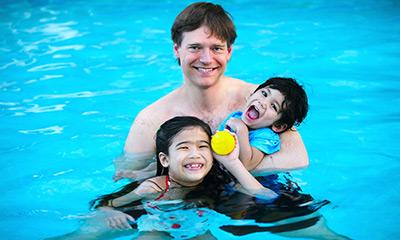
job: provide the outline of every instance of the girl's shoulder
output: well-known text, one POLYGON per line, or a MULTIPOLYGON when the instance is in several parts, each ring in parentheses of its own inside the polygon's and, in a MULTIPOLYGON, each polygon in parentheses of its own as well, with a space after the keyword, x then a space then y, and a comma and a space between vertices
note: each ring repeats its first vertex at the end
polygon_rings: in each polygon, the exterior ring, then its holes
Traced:
POLYGON ((166 176, 159 176, 151 178, 150 178, 142 182, 135 191, 136 191, 137 194, 141 195, 145 195, 155 193, 163 192, 166 188, 166 176))

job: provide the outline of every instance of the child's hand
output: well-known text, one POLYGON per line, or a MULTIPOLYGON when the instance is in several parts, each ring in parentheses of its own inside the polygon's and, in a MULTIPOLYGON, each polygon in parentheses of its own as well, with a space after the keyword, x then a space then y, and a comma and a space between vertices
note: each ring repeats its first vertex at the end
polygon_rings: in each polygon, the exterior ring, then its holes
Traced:
POLYGON ((246 124, 240 119, 236 118, 230 118, 226 123, 227 128, 234 132, 235 133, 240 133, 245 132, 243 133, 248 134, 248 128, 246 124))
POLYGON ((213 150, 213 155, 215 159, 225 166, 228 164, 233 164, 237 161, 241 162, 240 161, 239 158, 239 154, 240 148, 238 143, 236 134, 232 133, 231 133, 234 137, 236 142, 234 150, 231 153, 227 155, 220 155, 216 153, 213 150))
POLYGON ((135 219, 131 216, 118 210, 116 210, 112 208, 107 207, 103 207, 102 206, 101 211, 106 214, 105 219, 108 226, 112 228, 119 229, 132 229, 131 224, 135 222, 135 219))

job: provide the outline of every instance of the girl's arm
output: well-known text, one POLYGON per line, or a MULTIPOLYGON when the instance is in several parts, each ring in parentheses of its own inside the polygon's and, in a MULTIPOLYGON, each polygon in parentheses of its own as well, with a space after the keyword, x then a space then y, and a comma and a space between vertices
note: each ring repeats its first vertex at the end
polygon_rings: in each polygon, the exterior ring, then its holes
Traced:
POLYGON ((237 179, 244 189, 253 194, 257 195, 261 195, 268 198, 275 198, 278 196, 276 193, 260 184, 254 176, 250 174, 250 173, 239 159, 239 151, 240 147, 237 143, 232 153, 224 156, 213 153, 215 158, 237 179))
POLYGON ((108 225, 112 228, 123 229, 131 229, 131 223, 135 222, 135 219, 129 215, 120 211, 114 208, 123 206, 137 200, 143 199, 147 196, 161 191, 160 187, 156 185, 154 179, 148 179, 142 183, 136 188, 132 191, 126 194, 116 198, 109 200, 106 205, 104 205, 98 208, 101 211, 106 214, 106 221, 108 225))
POLYGON ((250 171, 254 170, 261 162, 264 158, 265 154, 256 148, 252 147, 249 140, 249 132, 248 128, 242 120, 237 118, 232 118, 227 121, 226 125, 236 134, 237 138, 236 138, 239 143, 240 149, 239 158, 247 170, 250 171))

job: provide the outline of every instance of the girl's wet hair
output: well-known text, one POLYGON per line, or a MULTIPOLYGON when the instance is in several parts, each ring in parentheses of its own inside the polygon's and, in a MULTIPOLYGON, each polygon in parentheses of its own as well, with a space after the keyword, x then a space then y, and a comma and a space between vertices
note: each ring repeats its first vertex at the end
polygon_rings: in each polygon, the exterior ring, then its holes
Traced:
MULTIPOLYGON (((175 136, 183 130, 187 128, 194 127, 200 127, 208 135, 210 140, 212 133, 210 127, 206 123, 199 119, 195 117, 187 116, 179 116, 171 119, 163 123, 158 130, 156 134, 156 148, 157 170, 156 176, 164 175, 168 175, 168 168, 165 168, 162 166, 158 156, 160 152, 162 152, 169 156, 169 150, 168 150, 172 143, 175 136)), ((139 182, 135 181, 126 185, 116 192, 100 196, 89 203, 90 208, 104 206, 106 206, 111 199, 114 199, 124 195, 132 191, 139 186, 139 182)))
POLYGON ((172 143, 175 136, 179 133, 186 128, 193 127, 200 127, 208 136, 210 141, 212 133, 210 127, 206 123, 199 119, 195 117, 189 116, 179 116, 171 119, 163 123, 158 130, 156 134, 156 148, 157 170, 156 176, 164 175, 168 175, 168 168, 165 168, 162 166, 158 156, 160 152, 162 152, 169 156, 169 150, 168 150, 172 143))

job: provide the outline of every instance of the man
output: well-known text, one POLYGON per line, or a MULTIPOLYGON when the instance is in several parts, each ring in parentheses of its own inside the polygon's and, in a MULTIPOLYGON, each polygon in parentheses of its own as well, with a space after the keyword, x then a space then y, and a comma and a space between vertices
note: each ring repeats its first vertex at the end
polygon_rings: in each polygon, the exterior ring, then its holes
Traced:
MULTIPOLYGON (((222 120, 232 112, 242 108, 245 103, 245 99, 255 90, 256 86, 238 79, 231 78, 224 75, 226 66, 232 56, 232 47, 236 37, 236 31, 233 23, 229 15, 221 6, 210 3, 201 2, 189 5, 177 17, 171 29, 174 53, 182 70, 184 82, 181 86, 144 109, 138 114, 131 128, 125 144, 126 156, 131 156, 129 161, 116 160, 117 169, 115 179, 117 180, 123 177, 136 178, 153 177, 155 166, 148 167, 150 156, 155 153, 155 142, 154 137, 157 130, 161 124, 172 117, 188 115, 197 117, 207 122, 214 131, 222 120), (143 175, 143 167, 149 170, 148 175, 143 175), (125 162, 124 166, 119 164, 125 162), (142 173, 141 177, 137 173, 142 173)), ((254 171, 267 172, 276 172, 300 168, 308 166, 308 158, 306 150, 299 133, 294 130, 281 134, 281 150, 265 158, 254 171)))

